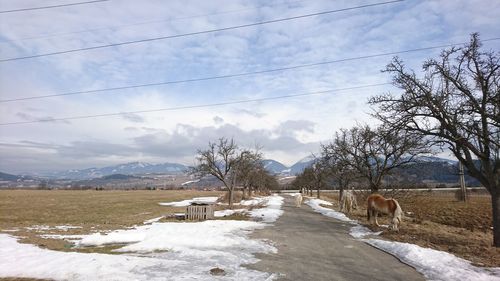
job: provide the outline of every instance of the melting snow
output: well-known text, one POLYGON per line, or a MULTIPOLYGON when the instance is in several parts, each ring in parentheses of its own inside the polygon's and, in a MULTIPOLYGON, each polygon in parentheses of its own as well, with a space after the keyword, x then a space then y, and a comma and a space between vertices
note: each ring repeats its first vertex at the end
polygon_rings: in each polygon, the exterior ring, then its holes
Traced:
POLYGON ((333 205, 330 202, 319 199, 309 199, 304 203, 310 206, 313 210, 322 214, 326 216, 330 217, 346 222, 357 223, 356 221, 352 220, 349 218, 344 214, 340 212, 335 211, 331 209, 320 206, 320 204, 325 205, 333 205))
POLYGON ((412 244, 398 242, 386 241, 378 239, 366 239, 365 242, 392 254, 396 256, 404 262, 409 264, 414 267, 425 276, 428 280, 442 280, 473 281, 480 280, 484 281, 489 280, 500 280, 500 268, 494 268, 490 269, 486 268, 475 267, 468 261, 455 256, 449 253, 432 249, 422 247, 412 244))
POLYGON ((144 221, 143 224, 150 224, 156 222, 157 222, 163 218, 163 216, 158 217, 154 218, 144 221))
POLYGON ((65 225, 50 227, 52 226, 42 225, 34 225, 30 227, 25 227, 25 229, 30 230, 41 231, 58 230, 67 231, 70 229, 74 229, 83 228, 80 226, 65 225))
POLYGON ((214 214, 215 217, 223 217, 232 215, 236 213, 244 213, 248 210, 244 209, 238 209, 230 210, 232 209, 227 209, 225 210, 215 211, 214 214))
MULTIPOLYGON (((251 221, 212 220, 195 223, 160 223, 138 226, 133 229, 117 230, 104 235, 98 233, 87 235, 52 235, 50 238, 75 239, 78 246, 95 246, 118 243, 126 245, 116 250, 123 255, 92 254, 54 251, 38 248, 32 245, 19 243, 11 236, 0 233, 0 256, 2 260, 0 267, 0 277, 19 277, 64 280, 166 280, 237 280, 271 280, 274 275, 245 268, 242 264, 254 263, 258 261, 254 256, 255 253, 275 253, 277 249, 264 240, 249 239, 248 236, 253 230, 265 227, 266 223, 251 221), (208 272, 215 267, 223 268, 226 272, 226 276, 213 276, 208 272)), ((251 216, 257 216, 265 222, 275 221, 282 212, 280 208, 284 198, 277 196, 270 196, 264 200, 266 207, 251 216)))
POLYGON ((355 224, 350 230, 350 235, 373 246, 390 253, 394 255, 402 261, 412 266, 429 280, 464 281, 473 281, 478 280, 491 281, 495 280, 500 281, 500 268, 482 268, 473 266, 469 261, 460 258, 446 252, 421 247, 417 245, 405 243, 381 240, 372 238, 368 239, 362 239, 371 235, 378 235, 383 232, 373 232, 369 229, 363 226, 359 225, 357 221, 349 219, 343 213, 319 206, 323 200, 315 199, 309 199, 306 203, 316 211, 326 216, 350 223, 355 224))
POLYGON ((274 195, 266 198, 266 202, 264 204, 267 208, 263 208, 255 209, 249 212, 250 216, 257 219, 261 219, 263 221, 268 223, 276 221, 283 213, 283 210, 281 210, 281 206, 283 203, 284 198, 278 195, 274 195))
POLYGON ((160 203, 158 204, 164 206, 183 207, 188 206, 192 203, 194 202, 199 203, 214 203, 217 201, 218 197, 198 197, 196 198, 173 202, 160 203))

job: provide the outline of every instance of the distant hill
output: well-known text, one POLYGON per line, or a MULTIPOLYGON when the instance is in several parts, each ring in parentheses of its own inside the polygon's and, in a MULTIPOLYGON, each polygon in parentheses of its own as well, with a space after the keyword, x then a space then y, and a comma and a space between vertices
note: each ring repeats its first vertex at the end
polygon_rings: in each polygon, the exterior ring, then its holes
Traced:
POLYGON ((116 174, 127 175, 156 174, 154 173, 163 174, 184 174, 188 169, 188 167, 181 164, 173 163, 152 164, 143 162, 132 162, 130 163, 122 164, 100 168, 90 168, 78 170, 67 170, 65 171, 46 173, 40 175, 43 176, 58 179, 70 179, 81 180, 97 178, 116 174))
POLYGON ((101 177, 101 179, 106 180, 125 180, 138 178, 140 177, 130 175, 118 174, 112 174, 107 176, 101 177))
POLYGON ((312 166, 315 161, 315 158, 311 156, 308 156, 300 160, 289 168, 289 174, 292 175, 296 175, 302 173, 306 167, 308 167, 312 166))
POLYGON ((14 175, 6 173, 0 172, 0 181, 16 181, 22 179, 24 178, 21 176, 14 175))
POLYGON ((278 174, 283 173, 281 172, 287 169, 287 167, 286 166, 279 162, 271 159, 266 159, 262 161, 262 162, 266 170, 273 174, 278 174))
MULTIPOLYGON (((399 181, 414 183, 437 183, 458 184, 459 180, 458 162, 440 158, 434 157, 430 162, 428 158, 423 160, 419 158, 416 163, 413 163, 397 169, 392 173, 397 176, 399 181)), ((468 175, 466 170, 465 173, 466 186, 480 186, 479 181, 468 175)))

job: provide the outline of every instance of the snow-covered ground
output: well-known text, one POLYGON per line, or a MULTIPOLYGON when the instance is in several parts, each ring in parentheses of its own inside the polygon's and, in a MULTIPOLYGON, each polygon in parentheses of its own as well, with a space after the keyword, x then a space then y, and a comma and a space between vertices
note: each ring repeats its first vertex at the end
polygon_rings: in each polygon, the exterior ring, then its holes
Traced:
POLYGON ((280 209, 283 201, 282 197, 274 195, 261 199, 264 208, 253 210, 249 212, 252 217, 259 218, 259 221, 214 220, 190 223, 163 223, 153 222, 130 229, 117 230, 106 234, 97 233, 86 235, 55 235, 51 237, 74 241, 79 246, 100 246, 110 244, 125 244, 115 251, 123 254, 113 255, 92 253, 60 252, 43 249, 27 244, 19 244, 14 237, 6 234, 0 234, 0 277, 16 277, 39 278, 59 280, 270 280, 275 277, 268 273, 247 269, 241 265, 257 262, 254 253, 272 253, 278 250, 267 241, 247 237, 253 230, 265 227, 267 223, 275 221, 282 213, 280 209), (226 276, 211 276, 209 270, 218 267, 226 272, 226 276))
POLYGON ((198 197, 196 198, 173 202, 166 202, 160 203, 158 204, 164 206, 183 207, 188 206, 192 203, 194 202, 199 203, 214 203, 217 201, 218 197, 198 197))
POLYGON ((314 211, 339 220, 353 224, 353 226, 350 230, 350 235, 384 251, 392 254, 402 261, 412 266, 429 280, 458 281, 475 281, 479 280, 484 281, 495 280, 500 281, 500 268, 482 268, 473 266, 469 261, 460 258, 446 252, 421 247, 417 245, 405 243, 389 241, 367 237, 379 235, 382 232, 373 232, 369 229, 361 225, 356 221, 350 219, 342 213, 331 209, 320 206, 320 204, 327 205, 333 205, 326 201, 318 199, 307 199, 306 204, 312 207, 314 211))

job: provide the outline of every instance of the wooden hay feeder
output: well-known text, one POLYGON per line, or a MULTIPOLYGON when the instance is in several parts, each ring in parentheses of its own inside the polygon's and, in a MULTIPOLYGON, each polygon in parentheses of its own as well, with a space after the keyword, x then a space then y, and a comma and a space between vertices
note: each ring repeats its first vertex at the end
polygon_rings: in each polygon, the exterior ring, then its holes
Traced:
POLYGON ((199 203, 193 202, 191 205, 187 206, 186 217, 187 220, 201 220, 214 219, 214 212, 215 208, 213 204, 203 203, 199 203))

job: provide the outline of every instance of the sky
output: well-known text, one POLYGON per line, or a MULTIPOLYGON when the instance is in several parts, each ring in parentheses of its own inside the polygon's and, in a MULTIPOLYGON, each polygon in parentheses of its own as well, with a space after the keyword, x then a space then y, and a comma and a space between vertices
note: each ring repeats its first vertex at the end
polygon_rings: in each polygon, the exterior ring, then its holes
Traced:
MULTIPOLYGON (((380 3, 385 1, 297 0, 255 1, 243 0, 197 1, 193 0, 111 0, 100 2, 54 8, 0 13, 0 61, 0 80, 0 172, 30 173, 105 166, 136 161, 155 163, 171 162, 194 165, 196 152, 221 137, 232 138, 242 147, 261 147, 265 157, 290 165, 318 151, 321 143, 328 143, 339 128, 349 128, 359 123, 378 124, 370 114, 374 109, 367 104, 368 97, 388 92, 397 94, 399 90, 390 85, 391 75, 381 72, 394 55, 379 56, 250 75, 90 93, 11 101, 7 100, 92 90, 239 74, 436 46, 467 42, 472 32, 479 32, 482 39, 500 38, 500 1, 476 0, 409 0, 364 7, 291 20, 199 34, 193 33, 380 3), (8 59, 181 34, 180 37, 24 59, 8 59), (35 121, 104 114, 116 114, 110 116, 42 122, 35 121), (321 91, 330 92, 269 100, 258 99, 311 93, 321 91), (130 112, 172 109, 143 113, 130 112)), ((82 2, 78 0, 17 1, 0 0, 0 11, 82 2)), ((441 48, 398 54, 408 67, 421 74, 422 61, 438 56, 441 48)), ((500 40, 484 42, 484 49, 499 51, 500 40)))

